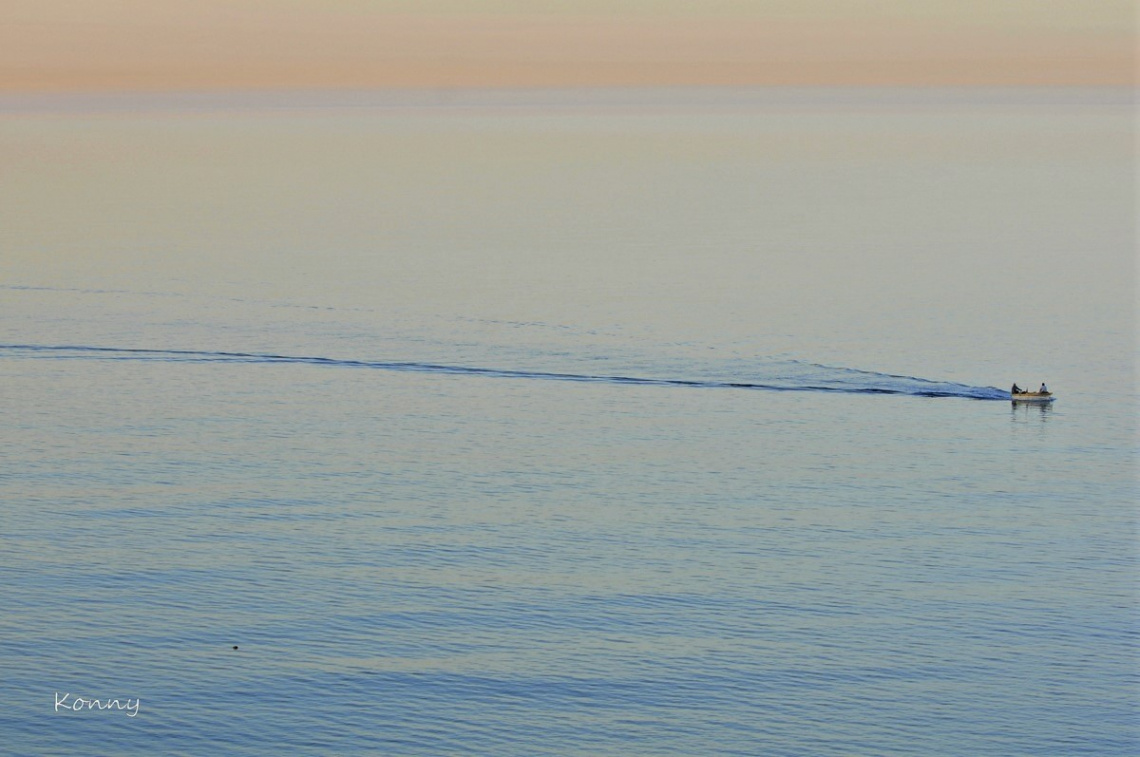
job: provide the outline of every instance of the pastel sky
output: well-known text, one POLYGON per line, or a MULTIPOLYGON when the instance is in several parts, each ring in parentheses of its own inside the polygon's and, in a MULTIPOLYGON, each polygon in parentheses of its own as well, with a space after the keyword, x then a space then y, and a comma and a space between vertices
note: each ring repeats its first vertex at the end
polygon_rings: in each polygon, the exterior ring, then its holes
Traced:
POLYGON ((0 16, 0 92, 69 91, 147 91, 286 88, 627 86, 656 85, 1127 85, 1135 80, 1135 6, 1130 0, 419 0, 4 0, 0 16))

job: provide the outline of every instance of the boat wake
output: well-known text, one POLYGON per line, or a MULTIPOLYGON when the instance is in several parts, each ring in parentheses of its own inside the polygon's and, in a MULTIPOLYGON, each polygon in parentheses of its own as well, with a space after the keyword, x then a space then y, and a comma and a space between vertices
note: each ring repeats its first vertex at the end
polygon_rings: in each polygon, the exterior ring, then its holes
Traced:
POLYGON ((952 397, 983 400, 1009 400, 1008 392, 992 387, 982 387, 789 360, 770 362, 750 368, 749 378, 686 378, 507 369, 425 362, 361 360, 251 352, 135 348, 69 345, 15 345, 0 345, 0 357, 23 358, 129 360, 169 362, 277 363, 451 375, 651 386, 831 393, 901 395, 924 397, 952 397), (757 378, 756 372, 766 374, 757 378))

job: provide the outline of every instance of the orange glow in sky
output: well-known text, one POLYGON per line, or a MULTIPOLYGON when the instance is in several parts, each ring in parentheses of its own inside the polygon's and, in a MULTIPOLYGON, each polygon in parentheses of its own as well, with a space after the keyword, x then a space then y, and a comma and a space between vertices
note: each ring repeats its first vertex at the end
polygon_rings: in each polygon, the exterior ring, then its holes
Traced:
POLYGON ((1130 0, 1077 3, 1066 0, 885 0, 873 4, 839 0, 609 0, 242 0, 6 0, 0 19, 0 91, 182 90, 292 88, 625 86, 680 85, 1126 85, 1135 81, 1135 11, 1130 0))

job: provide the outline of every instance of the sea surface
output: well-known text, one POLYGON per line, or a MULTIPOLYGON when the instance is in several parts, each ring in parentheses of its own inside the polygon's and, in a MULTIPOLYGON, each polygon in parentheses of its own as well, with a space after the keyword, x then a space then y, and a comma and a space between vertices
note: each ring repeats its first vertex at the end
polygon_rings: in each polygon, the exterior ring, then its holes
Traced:
POLYGON ((1115 90, 733 90, 729 89, 0 98, 0 753, 16 755, 963 755, 1132 755, 1140 753, 1137 622, 1136 126, 1131 93, 1115 90), (1012 382, 1055 391, 1052 406, 1011 406, 1012 382))

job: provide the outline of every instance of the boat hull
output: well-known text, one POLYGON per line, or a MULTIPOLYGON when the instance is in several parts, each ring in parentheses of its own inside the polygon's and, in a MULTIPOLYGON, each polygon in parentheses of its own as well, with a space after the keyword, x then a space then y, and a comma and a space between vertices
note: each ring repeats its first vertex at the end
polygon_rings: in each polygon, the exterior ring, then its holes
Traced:
POLYGON ((1011 394, 1011 401, 1015 403, 1034 403, 1038 404, 1051 402, 1055 399, 1051 392, 1026 392, 1011 394))

